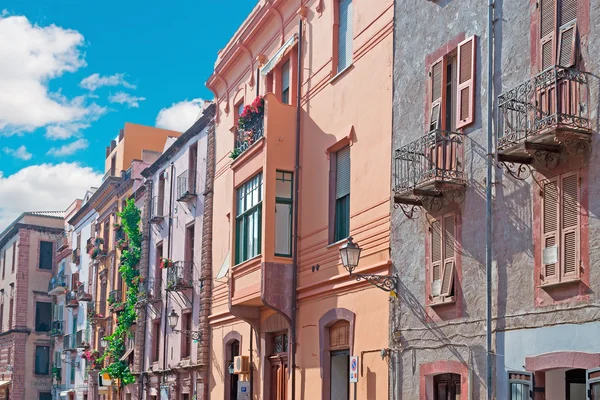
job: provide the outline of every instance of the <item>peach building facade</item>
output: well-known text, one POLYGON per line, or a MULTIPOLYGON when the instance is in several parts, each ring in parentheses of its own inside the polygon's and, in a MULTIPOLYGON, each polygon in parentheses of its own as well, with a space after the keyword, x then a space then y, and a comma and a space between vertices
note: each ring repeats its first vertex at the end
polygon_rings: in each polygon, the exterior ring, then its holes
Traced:
POLYGON ((390 249, 391 90, 393 1, 316 0, 297 2, 284 0, 267 2, 261 0, 219 55, 207 85, 213 92, 217 103, 212 258, 213 289, 209 320, 211 328, 210 399, 237 399, 237 386, 243 387, 257 400, 350 398, 356 392, 357 398, 388 398, 388 361, 379 354, 388 346, 388 294, 362 281, 351 280, 340 262, 339 250, 350 235, 363 248, 357 273, 388 274, 391 266, 390 249), (362 372, 356 385, 349 385, 347 376, 349 356, 359 356, 362 372), (251 368, 233 364, 235 356, 247 356, 251 368))

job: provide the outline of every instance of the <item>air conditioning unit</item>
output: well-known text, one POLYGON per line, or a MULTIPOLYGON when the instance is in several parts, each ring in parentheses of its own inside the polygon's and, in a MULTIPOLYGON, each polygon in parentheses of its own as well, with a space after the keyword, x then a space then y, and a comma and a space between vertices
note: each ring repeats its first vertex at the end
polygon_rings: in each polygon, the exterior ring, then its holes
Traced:
POLYGON ((248 374, 249 372, 249 357, 247 356, 236 356, 234 359, 234 369, 233 373, 236 374, 248 374))

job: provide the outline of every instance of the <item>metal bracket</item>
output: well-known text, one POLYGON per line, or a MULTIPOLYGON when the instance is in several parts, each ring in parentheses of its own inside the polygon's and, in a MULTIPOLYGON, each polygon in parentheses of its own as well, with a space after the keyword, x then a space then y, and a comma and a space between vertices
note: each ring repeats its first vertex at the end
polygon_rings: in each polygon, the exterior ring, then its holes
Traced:
POLYGON ((362 280, 366 281, 370 284, 375 286, 384 291, 389 292, 395 292, 398 285, 399 280, 397 275, 388 275, 366 274, 352 274, 349 276, 353 277, 358 281, 362 280))

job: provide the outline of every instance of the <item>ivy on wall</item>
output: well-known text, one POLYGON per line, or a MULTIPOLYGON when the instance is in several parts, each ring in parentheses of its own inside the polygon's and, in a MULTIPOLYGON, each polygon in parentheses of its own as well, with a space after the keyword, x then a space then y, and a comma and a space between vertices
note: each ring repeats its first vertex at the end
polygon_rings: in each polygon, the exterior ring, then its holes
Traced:
POLYGON ((137 318, 135 306, 138 299, 140 281, 138 277, 139 273, 138 266, 141 256, 142 233, 140 229, 141 211, 135 205, 134 199, 126 200, 126 204, 121 212, 117 213, 121 220, 122 227, 128 239, 129 246, 121 252, 119 271, 127 287, 126 299, 123 310, 118 314, 116 326, 112 334, 106 337, 108 344, 102 357, 99 361, 103 362, 107 359, 109 363, 101 372, 106 373, 114 380, 119 380, 121 387, 135 382, 135 378, 130 369, 126 360, 120 360, 125 353, 125 347, 126 339, 132 335, 131 328, 137 318))

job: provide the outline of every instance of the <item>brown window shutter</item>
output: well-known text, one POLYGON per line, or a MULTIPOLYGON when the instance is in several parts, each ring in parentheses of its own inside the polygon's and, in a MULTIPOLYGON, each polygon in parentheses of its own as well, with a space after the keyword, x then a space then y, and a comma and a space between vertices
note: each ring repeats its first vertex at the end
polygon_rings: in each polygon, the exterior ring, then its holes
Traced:
POLYGON ((555 64, 555 53, 556 55, 555 47, 556 25, 556 0, 541 0, 540 5, 540 52, 540 66, 543 71, 555 64))
POLYGON ((443 86, 444 66, 443 59, 440 59, 432 65, 430 72, 431 95, 430 112, 430 131, 436 130, 440 128, 441 103, 443 90, 443 86))
POLYGON ((562 249, 561 247, 562 261, 562 275, 566 278, 577 278, 579 275, 579 243, 580 213, 579 206, 580 202, 579 195, 579 179, 578 172, 562 176, 561 195, 561 208, 562 212, 561 229, 562 249))
MULTIPOLYGON (((431 278, 430 282, 431 288, 431 297, 438 297, 440 293, 435 293, 434 288, 437 284, 437 288, 441 288, 442 260, 442 230, 440 220, 432 221, 432 225, 430 230, 431 250, 431 278)), ((437 291, 441 289, 436 289, 437 291)))
POLYGON ((473 122, 474 118, 475 84, 474 86, 475 70, 475 58, 476 36, 471 36, 458 44, 458 51, 457 58, 458 62, 457 75, 457 103, 456 128, 458 129, 467 126, 473 122))
MULTIPOLYGON (((559 203, 558 200, 558 182, 555 180, 551 180, 544 183, 543 187, 542 222, 543 229, 542 260, 545 252, 551 253, 553 250, 546 250, 557 246, 559 249, 558 230, 559 203)), ((542 268, 542 273, 543 283, 550 283, 558 281, 557 263, 552 263, 548 264, 544 264, 542 268)))
POLYGON ((577 6, 578 0, 559 0, 559 25, 563 26, 576 20, 577 18, 577 6))
POLYGON ((563 67, 571 67, 575 65, 576 59, 576 45, 577 25, 573 22, 561 27, 559 34, 558 60, 558 64, 563 67))
POLYGON ((443 223, 444 263, 442 275, 442 282, 441 295, 445 297, 452 296, 454 275, 455 257, 455 215, 444 216, 443 223))

